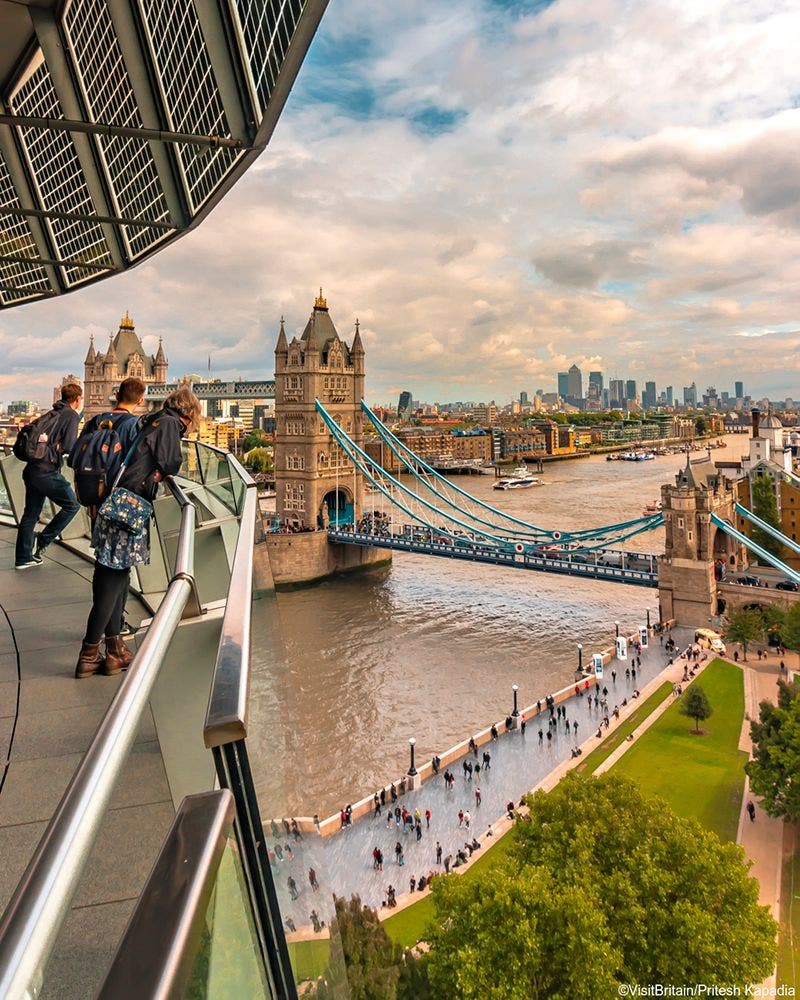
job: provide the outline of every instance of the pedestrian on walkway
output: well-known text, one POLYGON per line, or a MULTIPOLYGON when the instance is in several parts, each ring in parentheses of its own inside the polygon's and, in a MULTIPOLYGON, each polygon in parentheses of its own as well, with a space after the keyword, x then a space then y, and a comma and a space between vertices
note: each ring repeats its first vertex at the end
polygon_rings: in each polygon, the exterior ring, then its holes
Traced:
POLYGON ((15 552, 15 568, 21 570, 41 566, 43 552, 63 531, 79 511, 80 506, 72 488, 60 471, 63 456, 69 454, 78 437, 78 411, 81 407, 82 389, 78 383, 68 383, 62 386, 60 399, 49 412, 39 419, 40 431, 33 430, 32 435, 36 436, 41 457, 28 459, 21 475, 25 486, 25 502, 17 533, 15 552), (59 511, 37 536, 35 530, 46 499, 58 507, 59 511), (38 441, 38 437, 44 437, 44 441, 38 441))
POLYGON ((380 799, 378 793, 376 792, 373 797, 374 811, 374 817, 380 816, 381 812, 381 808, 380 799))
POLYGON ((392 803, 395 803, 397 800, 397 791, 393 782, 392 782, 390 786, 390 795, 392 803))
POLYGON ((498 731, 496 725, 493 724, 490 731, 492 740, 495 741, 498 739, 498 731))
POLYGON ((295 901, 298 897, 298 893, 296 883, 293 877, 290 875, 287 879, 287 884, 292 901, 295 901))
POLYGON ((459 826, 460 827, 462 826, 464 819, 464 814, 463 810, 459 810, 458 816, 459 826))
POLYGON ((520 729, 522 734, 524 735, 526 728, 526 722, 524 714, 521 718, 520 729))
POLYGON ((409 881, 410 891, 412 894, 415 890, 416 886, 416 878, 413 876, 411 876, 409 881))
POLYGON ((469 830, 470 826, 471 819, 471 815, 468 810, 464 812, 464 824, 466 829, 469 830))
POLYGON ((415 823, 416 837, 418 843, 422 838, 422 827, 421 822, 418 818, 415 823))
POLYGON ((484 770, 489 770, 491 763, 491 755, 488 750, 483 753, 483 764, 484 770))
POLYGON ((446 874, 449 874, 452 861, 452 855, 447 855, 444 860, 444 865, 446 874))
POLYGON ((616 682, 616 670, 612 668, 612 683, 615 684, 616 682))
POLYGON ((573 729, 575 737, 576 739, 577 737, 578 725, 578 721, 574 719, 573 724, 573 729))
POLYGON ((294 818, 292 818, 291 823, 291 830, 295 841, 300 841, 303 839, 299 827, 298 821, 294 818))
POLYGON ((441 845, 437 840, 436 847, 436 862, 437 866, 440 866, 442 862, 442 856, 443 850, 441 845))
POLYGON ((319 890, 319 886, 315 870, 312 866, 308 872, 308 878, 312 891, 316 892, 319 890))
POLYGON ((747 804, 746 809, 749 816, 751 822, 755 822, 755 817, 756 813, 755 806, 751 799, 747 804))
POLYGON ((543 741, 543 730, 540 728, 538 731, 538 736, 539 744, 541 745, 543 741))
POLYGON ((430 822, 432 814, 429 807, 425 809, 426 829, 430 829, 430 822))
POLYGON ((394 849, 396 857, 396 861, 399 866, 401 863, 401 859, 403 851, 402 845, 400 841, 397 841, 394 849))
POLYGON ((476 807, 480 807, 481 803, 481 797, 482 799, 481 790, 479 786, 475 790, 476 807))

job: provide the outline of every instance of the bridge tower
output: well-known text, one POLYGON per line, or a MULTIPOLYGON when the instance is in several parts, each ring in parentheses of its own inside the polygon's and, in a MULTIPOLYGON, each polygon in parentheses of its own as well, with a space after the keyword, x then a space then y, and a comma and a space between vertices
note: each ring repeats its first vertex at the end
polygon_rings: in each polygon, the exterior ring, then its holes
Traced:
POLYGON ((365 356, 357 319, 350 347, 339 337, 321 290, 301 337, 288 341, 282 319, 275 352, 275 444, 276 516, 282 530, 267 537, 272 570, 276 586, 308 582, 342 571, 391 561, 386 550, 328 543, 327 526, 357 523, 363 512, 363 478, 336 443, 314 407, 318 398, 333 418, 358 445, 363 447, 363 417, 360 406, 364 394, 365 356))
POLYGON ((665 484, 661 489, 666 534, 664 555, 659 558, 659 597, 662 621, 673 620, 682 625, 697 627, 707 627, 711 618, 717 614, 717 579, 723 563, 729 572, 734 572, 747 565, 746 549, 710 521, 712 512, 735 526, 734 508, 736 496, 732 485, 718 475, 709 476, 705 483, 698 482, 687 453, 686 467, 676 475, 675 485, 665 484))

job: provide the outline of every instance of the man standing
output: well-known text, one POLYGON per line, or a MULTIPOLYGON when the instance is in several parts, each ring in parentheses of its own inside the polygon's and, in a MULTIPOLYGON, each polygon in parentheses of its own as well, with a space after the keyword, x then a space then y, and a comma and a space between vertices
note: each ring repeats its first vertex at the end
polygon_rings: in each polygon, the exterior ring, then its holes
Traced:
POLYGON ((80 506, 71 487, 60 471, 63 454, 68 454, 77 440, 78 414, 82 399, 82 387, 76 383, 68 383, 61 388, 61 400, 53 406, 57 419, 49 434, 48 453, 45 458, 29 460, 22 473, 26 489, 24 511, 20 521, 16 540, 15 569, 32 568, 42 563, 42 553, 68 525, 78 512, 80 506), (46 498, 61 509, 37 536, 34 531, 46 498))

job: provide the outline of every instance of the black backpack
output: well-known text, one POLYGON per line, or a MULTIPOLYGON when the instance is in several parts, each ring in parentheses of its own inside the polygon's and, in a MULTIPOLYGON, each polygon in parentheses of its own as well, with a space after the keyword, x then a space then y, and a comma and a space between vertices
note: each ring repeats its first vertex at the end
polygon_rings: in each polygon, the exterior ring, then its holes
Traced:
POLYGON ((109 413, 98 416, 93 430, 81 434, 70 453, 68 463, 74 471, 74 481, 77 498, 82 505, 89 507, 99 506, 108 494, 126 456, 122 452, 120 433, 122 425, 138 418, 127 412, 109 413))
POLYGON ((58 422, 60 411, 53 409, 32 422, 23 426, 19 431, 16 439, 12 447, 12 452, 20 461, 27 462, 37 460, 48 460, 55 461, 57 457, 50 443, 50 438, 58 422))

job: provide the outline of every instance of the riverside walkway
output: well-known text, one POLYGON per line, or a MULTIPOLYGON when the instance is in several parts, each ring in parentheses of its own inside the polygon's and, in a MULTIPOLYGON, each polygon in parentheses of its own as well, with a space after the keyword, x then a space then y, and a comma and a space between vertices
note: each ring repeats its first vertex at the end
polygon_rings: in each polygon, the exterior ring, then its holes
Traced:
MULTIPOLYGON (((474 837, 486 848, 489 825, 496 835, 503 831, 507 802, 515 802, 554 772, 566 768, 572 762, 571 749, 581 744, 584 754, 600 742, 595 736, 599 725, 604 737, 619 724, 612 718, 609 731, 602 727, 603 708, 589 707, 589 696, 572 696, 563 701, 571 730, 568 737, 563 717, 552 741, 548 743, 544 698, 549 692, 520 692, 525 697, 542 698, 542 719, 526 713, 526 731, 505 732, 504 719, 497 722, 499 738, 479 747, 477 758, 468 752, 448 767, 456 779, 451 791, 446 788, 442 772, 399 798, 396 804, 413 812, 418 808, 422 818, 422 838, 418 842, 414 831, 386 825, 390 798, 378 817, 369 814, 326 838, 305 830, 302 842, 285 835, 266 838, 272 852, 279 843, 285 859, 273 861, 273 870, 284 917, 289 916, 298 928, 308 925, 311 909, 327 920, 332 910, 331 894, 348 897, 356 892, 366 904, 380 908, 390 883, 399 897, 409 891, 409 879, 445 870, 436 863, 436 843, 442 844, 443 859, 449 855, 455 860, 456 851, 474 837), (480 774, 467 781, 461 765, 465 759, 481 764, 480 774), (372 852, 376 846, 383 852, 383 871, 374 871, 372 852), (299 891, 298 900, 292 901, 286 884, 291 875, 299 891), (314 868, 320 888, 318 892, 311 890, 307 869, 314 868), (402 867, 395 862, 395 844, 402 843, 405 861, 402 867), (458 820, 459 810, 472 814, 469 831, 458 820), (490 752, 492 762, 487 772, 482 765, 483 750, 490 752), (481 806, 476 806, 475 789, 481 789, 481 806), (425 811, 431 809, 430 829, 426 826, 425 811), (286 861, 285 846, 289 844, 293 857, 286 861), (572 725, 578 721, 577 736, 572 725)), ((668 666, 669 657, 655 636, 641 655, 642 662, 635 681, 624 676, 632 661, 608 664, 599 688, 607 687, 609 710, 617 703, 625 715, 642 702, 631 698, 635 688, 643 692, 668 666), (618 670, 615 684, 611 677, 611 668, 618 670), (628 698, 628 710, 621 707, 624 698, 628 698)), ((679 646, 688 644, 691 632, 676 628, 672 634, 679 646)), ((673 672, 679 677, 683 667, 676 664, 673 672)))
MULTIPOLYGON (((14 570, 15 529, 0 527, 0 858, 0 913, 5 907, 124 675, 76 680, 72 674, 91 599, 91 564, 57 544, 48 549, 42 566, 21 572, 14 570)), ((151 714, 149 710, 102 828, 49 966, 42 997, 94 996, 175 813, 151 714)), ((129 620, 137 624, 147 612, 133 596, 128 603, 129 620)))

